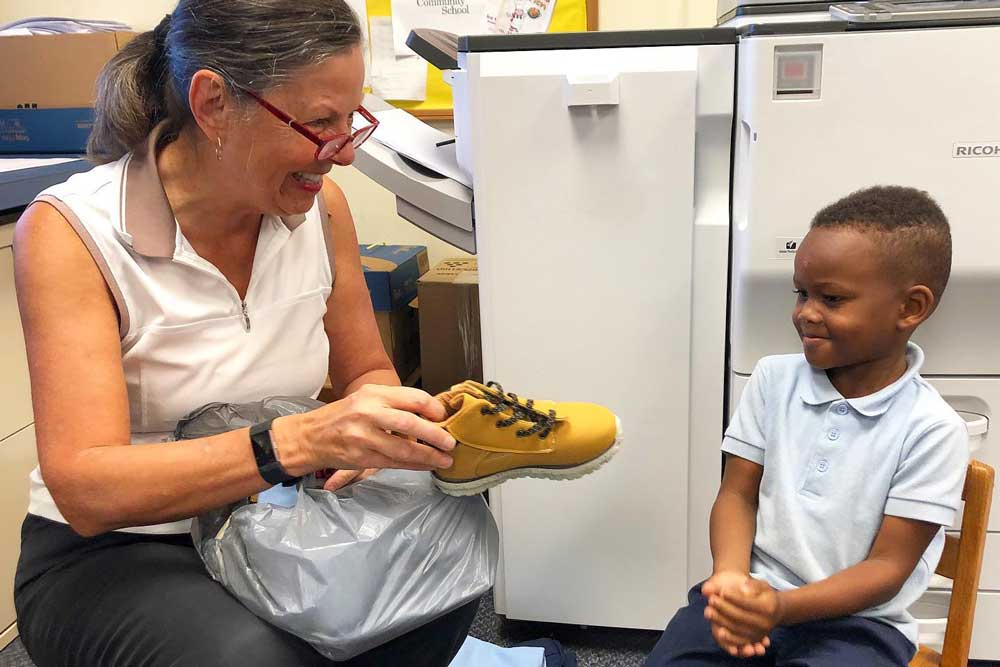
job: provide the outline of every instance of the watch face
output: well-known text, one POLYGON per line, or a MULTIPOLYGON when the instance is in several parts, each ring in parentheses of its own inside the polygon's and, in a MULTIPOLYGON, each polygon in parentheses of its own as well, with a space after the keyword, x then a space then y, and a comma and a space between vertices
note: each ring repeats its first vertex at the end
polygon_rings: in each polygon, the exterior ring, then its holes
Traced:
POLYGON ((268 420, 250 427, 250 438, 259 473, 264 480, 273 485, 297 479, 288 474, 277 460, 274 451, 269 432, 272 420, 268 420))

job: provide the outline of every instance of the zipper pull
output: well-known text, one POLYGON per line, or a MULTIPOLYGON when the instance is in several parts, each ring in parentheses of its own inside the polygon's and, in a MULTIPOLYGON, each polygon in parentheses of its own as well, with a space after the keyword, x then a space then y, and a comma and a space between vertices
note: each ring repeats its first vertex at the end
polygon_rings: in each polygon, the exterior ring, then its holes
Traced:
POLYGON ((244 324, 245 332, 249 333, 251 329, 251 325, 247 310, 247 307, 245 301, 241 301, 242 312, 244 324))

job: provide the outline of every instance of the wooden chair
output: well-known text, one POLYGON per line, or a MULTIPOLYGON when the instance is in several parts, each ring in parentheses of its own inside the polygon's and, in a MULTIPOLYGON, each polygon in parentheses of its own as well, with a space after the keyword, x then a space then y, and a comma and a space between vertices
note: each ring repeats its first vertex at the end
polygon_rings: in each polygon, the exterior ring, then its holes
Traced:
POLYGON ((946 629, 941 654, 925 646, 920 646, 917 654, 911 662, 909 667, 967 667, 973 628, 973 623, 994 482, 994 469, 976 460, 970 463, 962 495, 965 505, 960 536, 947 535, 946 542, 936 573, 954 581, 948 612, 946 629))

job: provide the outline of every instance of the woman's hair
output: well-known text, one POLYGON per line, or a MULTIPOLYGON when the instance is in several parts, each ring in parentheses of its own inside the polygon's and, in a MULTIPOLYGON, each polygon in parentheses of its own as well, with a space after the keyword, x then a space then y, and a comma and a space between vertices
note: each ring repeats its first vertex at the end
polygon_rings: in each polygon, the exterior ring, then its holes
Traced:
POLYGON ((153 127, 165 119, 164 141, 171 141, 192 117, 187 97, 193 75, 202 68, 221 74, 234 97, 243 97, 237 86, 261 93, 290 79, 300 69, 348 51, 362 42, 362 31, 357 17, 344 0, 181 0, 171 14, 166 15, 155 30, 137 35, 106 64, 98 78, 94 126, 87 145, 88 158, 97 165, 117 160, 143 142, 153 127))

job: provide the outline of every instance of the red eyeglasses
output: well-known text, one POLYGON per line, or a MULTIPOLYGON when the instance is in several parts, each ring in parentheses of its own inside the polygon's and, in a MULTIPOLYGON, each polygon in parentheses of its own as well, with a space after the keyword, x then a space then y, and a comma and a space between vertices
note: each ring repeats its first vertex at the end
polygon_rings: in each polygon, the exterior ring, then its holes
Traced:
POLYGON ((365 142, 373 133, 380 123, 370 112, 363 107, 359 106, 356 111, 368 124, 348 134, 344 133, 338 134, 328 139, 321 138, 283 111, 265 100, 251 90, 239 87, 240 90, 250 96, 265 109, 318 147, 314 159, 321 160, 330 160, 335 156, 350 142, 356 149, 365 142))

